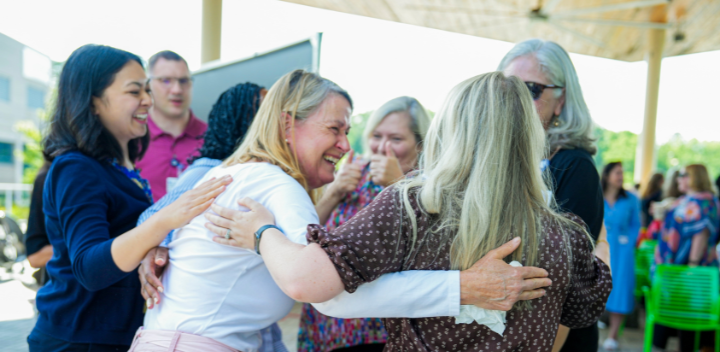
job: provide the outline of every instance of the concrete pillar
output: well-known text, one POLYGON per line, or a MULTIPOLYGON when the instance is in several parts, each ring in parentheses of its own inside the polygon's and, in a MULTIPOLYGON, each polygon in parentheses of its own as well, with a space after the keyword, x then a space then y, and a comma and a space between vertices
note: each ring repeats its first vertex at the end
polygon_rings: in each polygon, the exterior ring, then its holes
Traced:
MULTIPOLYGON (((664 29, 648 29, 648 46, 647 61, 648 65, 646 89, 645 112, 642 134, 639 139, 639 171, 639 178, 640 184, 646 184, 655 168, 655 154, 656 132, 657 111, 662 58, 666 34, 664 29)), ((652 16, 653 22, 664 22, 665 6, 660 8, 656 8, 652 16)))
POLYGON ((649 179, 655 167, 654 159, 655 150, 657 110, 662 56, 665 40, 665 29, 651 29, 648 34, 649 36, 649 50, 647 60, 648 64, 645 107, 645 113, 642 133, 640 137, 640 184, 645 184, 649 179))
POLYGON ((222 11, 222 0, 203 0, 202 16, 201 63, 203 64, 220 59, 221 47, 222 11))

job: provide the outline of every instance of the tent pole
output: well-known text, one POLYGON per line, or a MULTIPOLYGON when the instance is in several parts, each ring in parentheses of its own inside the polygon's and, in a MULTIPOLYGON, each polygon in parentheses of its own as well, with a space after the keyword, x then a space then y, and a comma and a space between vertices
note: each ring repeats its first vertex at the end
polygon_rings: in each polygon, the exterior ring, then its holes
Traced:
POLYGON ((665 41, 665 29, 648 29, 649 45, 647 60, 648 65, 644 121, 642 134, 640 140, 640 184, 645 184, 649 179, 655 167, 655 158, 656 124, 659 90, 662 57, 665 41))
POLYGON ((222 14, 222 0, 203 0, 202 5, 202 26, 201 49, 201 63, 204 64, 208 62, 220 59, 221 44, 222 14))

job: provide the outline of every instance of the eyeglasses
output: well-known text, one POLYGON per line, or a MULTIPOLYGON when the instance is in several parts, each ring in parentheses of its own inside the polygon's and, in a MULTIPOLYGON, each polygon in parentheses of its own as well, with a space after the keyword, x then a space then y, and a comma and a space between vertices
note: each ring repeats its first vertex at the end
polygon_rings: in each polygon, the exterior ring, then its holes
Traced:
POLYGON ((688 177, 689 176, 688 173, 679 173, 678 176, 680 178, 688 177))
POLYGON ((187 88, 192 84, 193 80, 191 77, 182 77, 178 78, 174 77, 152 77, 152 79, 157 81, 166 87, 172 87, 176 82, 183 88, 187 88))
POLYGON ((530 92, 533 99, 534 100, 538 100, 542 94, 545 88, 546 89, 560 89, 565 87, 563 87, 552 85, 545 85, 534 82, 525 82, 526 85, 530 92))

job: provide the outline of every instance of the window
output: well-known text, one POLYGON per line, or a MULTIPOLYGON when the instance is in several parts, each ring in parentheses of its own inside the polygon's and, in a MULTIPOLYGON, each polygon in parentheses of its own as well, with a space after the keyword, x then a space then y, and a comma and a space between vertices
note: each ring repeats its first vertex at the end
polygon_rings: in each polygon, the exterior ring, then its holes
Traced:
POLYGON ((37 89, 33 87, 28 87, 27 92, 27 107, 35 109, 44 109, 45 92, 41 90, 37 89))
POLYGON ((10 81, 8 78, 0 76, 0 101, 4 101, 9 102, 10 100, 10 81))
POLYGON ((0 164, 3 163, 8 163, 12 164, 14 160, 13 155, 13 144, 0 142, 0 164))

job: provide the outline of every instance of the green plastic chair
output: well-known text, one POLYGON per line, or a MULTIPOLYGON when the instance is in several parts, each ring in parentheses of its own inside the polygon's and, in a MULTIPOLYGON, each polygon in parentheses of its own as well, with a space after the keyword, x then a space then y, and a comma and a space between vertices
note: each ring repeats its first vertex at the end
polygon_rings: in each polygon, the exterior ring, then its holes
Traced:
MULTIPOLYGON (((693 331, 707 331, 712 330, 716 331, 715 351, 720 352, 720 298, 720 274, 717 267, 690 267, 683 265, 657 265, 651 288, 644 288, 647 305, 647 320, 646 325, 644 351, 651 352, 654 324, 658 324, 677 329, 693 331)), ((696 332, 695 350, 699 349, 699 340, 700 334, 696 332)))
POLYGON ((635 266, 634 270, 635 276, 635 288, 634 293, 635 297, 639 298, 643 296, 643 287, 650 287, 649 271, 654 259, 654 255, 657 244, 657 240, 646 240, 641 242, 639 247, 635 253, 635 266))

